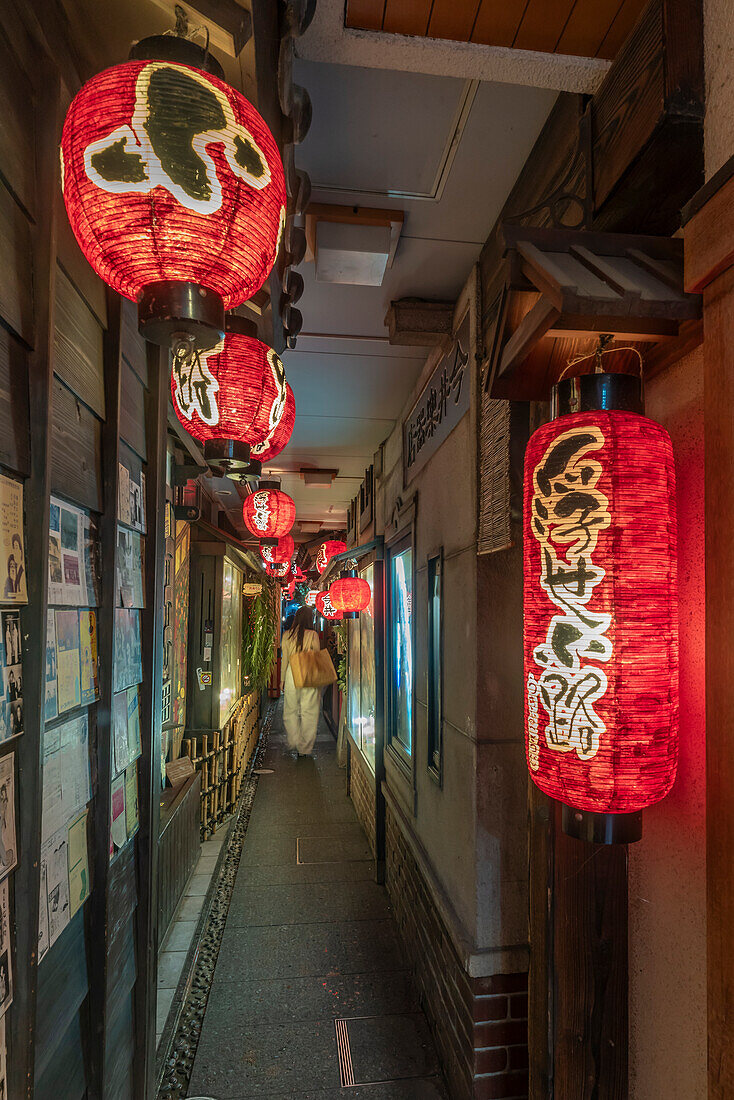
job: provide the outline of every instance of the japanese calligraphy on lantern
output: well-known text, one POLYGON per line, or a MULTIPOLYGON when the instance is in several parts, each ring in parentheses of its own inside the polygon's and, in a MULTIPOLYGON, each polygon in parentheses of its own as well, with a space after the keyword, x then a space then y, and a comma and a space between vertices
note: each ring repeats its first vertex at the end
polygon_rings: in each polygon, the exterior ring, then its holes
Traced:
POLYGON ((531 532, 540 545, 540 585, 559 612, 550 617, 545 638, 536 645, 532 654, 539 673, 529 672, 526 685, 528 704, 528 756, 531 769, 539 769, 539 702, 548 715, 545 736, 548 749, 574 753, 585 762, 596 755, 606 726, 593 706, 607 691, 607 677, 603 666, 612 657, 612 645, 608 635, 612 615, 588 608, 596 587, 604 578, 605 570, 594 558, 600 533, 610 526, 612 519, 607 498, 597 487, 604 471, 601 460, 605 439, 601 429, 593 424, 573 428, 552 440, 533 472, 533 493, 531 505, 531 532))
POLYGON ((470 370, 470 316, 468 312, 459 328, 450 351, 440 360, 404 425, 404 461, 405 483, 409 483, 438 449, 469 409, 471 385, 470 370))

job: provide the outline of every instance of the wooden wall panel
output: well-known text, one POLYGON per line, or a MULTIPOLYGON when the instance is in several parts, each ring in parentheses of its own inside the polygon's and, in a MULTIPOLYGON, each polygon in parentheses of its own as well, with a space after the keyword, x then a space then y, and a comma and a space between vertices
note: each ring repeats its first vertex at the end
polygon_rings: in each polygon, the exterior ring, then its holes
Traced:
POLYGON ((514 48, 554 53, 559 38, 573 7, 574 0, 529 0, 527 7, 514 42, 514 48))
POLYGON ((195 776, 190 777, 175 798, 162 813, 159 853, 158 900, 158 928, 160 942, 165 937, 184 887, 198 858, 200 849, 199 830, 201 788, 201 773, 197 772, 195 776))
POLYGON ((103 496, 101 471, 102 423, 58 378, 54 377, 52 396, 51 463, 51 492, 67 497, 73 502, 98 512, 103 510, 103 496))
POLYGON ((382 29, 386 32, 419 36, 424 36, 427 31, 432 5, 432 0, 416 0, 408 6, 401 0, 386 0, 382 29))
POLYGON ((120 436, 143 461, 147 458, 146 443, 145 400, 145 390, 143 384, 126 359, 123 359, 121 384, 122 388, 122 394, 120 414, 120 436))
POLYGON ((59 229, 57 253, 58 262, 102 327, 107 328, 107 299, 105 285, 101 279, 97 276, 79 248, 68 220, 61 191, 59 186, 56 199, 58 206, 58 221, 59 229))
POLYGON ((146 343, 140 334, 138 328, 137 306, 127 299, 121 299, 121 332, 122 354, 146 387, 149 383, 146 343))
POLYGON ((30 224, 27 216, 6 186, 0 181, 0 253, 2 260, 0 267, 0 317, 31 347, 34 340, 33 299, 32 245, 30 224))
POLYGON ((528 0, 506 0, 500 5, 494 0, 482 0, 470 40, 475 43, 511 47, 517 34, 528 0))
POLYGON ((43 1071, 37 1075, 34 1088, 34 1100, 87 1100, 86 1073, 84 1059, 84 1043, 80 1016, 78 1012, 66 1033, 62 1051, 48 1063, 43 1071))
POLYGON ((0 114, 0 173, 32 218, 35 214, 36 188, 34 167, 35 117, 32 86, 10 49, 6 37, 2 36, 0 40, 0 100, 2 107, 0 114))
MULTIPOLYGON (((557 52, 561 54, 577 55, 587 50, 589 56, 600 56, 610 59, 614 57, 622 41, 620 41, 613 53, 608 52, 613 43, 609 33, 620 9, 620 0, 576 0, 557 44, 557 52), (602 44, 606 42, 606 50, 602 51, 602 44)), ((630 0, 629 7, 637 15, 641 6, 640 0, 630 0)))
POLYGON ((103 371, 103 330, 98 320, 62 268, 57 265, 56 314, 54 349, 54 371, 80 399, 103 420, 105 415, 103 371))
POLYGON ((434 0, 427 33, 429 37, 433 37, 461 41, 468 41, 471 36, 479 5, 478 0, 434 0))
POLYGON ((14 336, 0 326, 0 464, 24 476, 30 473, 29 397, 29 374, 30 366, 28 352, 14 336))
POLYGON ((52 1064, 66 1060, 75 1061, 76 1054, 79 1011, 87 995, 88 980, 84 934, 84 909, 76 914, 38 968, 38 1008, 36 1025, 35 1072, 40 1078, 52 1064))

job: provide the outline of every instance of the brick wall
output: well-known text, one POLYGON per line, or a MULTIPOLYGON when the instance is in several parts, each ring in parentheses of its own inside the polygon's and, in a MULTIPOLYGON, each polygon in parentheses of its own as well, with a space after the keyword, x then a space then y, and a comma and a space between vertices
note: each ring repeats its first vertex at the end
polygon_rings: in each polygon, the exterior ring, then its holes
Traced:
POLYGON ((403 945, 420 992, 422 1003, 432 1029, 453 1100, 526 1100, 528 1092, 527 1011, 527 973, 503 974, 473 979, 465 972, 427 885, 388 805, 386 821, 386 881, 403 945))
POLYGON ((373 852, 376 858, 375 840, 376 836, 376 814, 374 777, 360 754, 350 743, 350 796, 353 802, 358 818, 364 829, 373 852))

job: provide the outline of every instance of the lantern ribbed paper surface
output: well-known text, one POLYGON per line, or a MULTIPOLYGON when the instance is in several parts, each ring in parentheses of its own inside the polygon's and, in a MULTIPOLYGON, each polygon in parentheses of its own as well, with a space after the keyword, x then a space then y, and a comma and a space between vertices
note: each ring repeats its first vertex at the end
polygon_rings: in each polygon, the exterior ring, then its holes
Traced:
POLYGON ((284 221, 286 194, 282 164, 275 140, 259 113, 239 92, 214 76, 190 66, 160 61, 130 61, 101 72, 82 87, 69 108, 61 138, 62 186, 70 223, 84 254, 99 276, 121 294, 136 301, 144 285, 164 280, 189 281, 218 292, 228 309, 248 299, 261 287, 273 267, 284 221))
POLYGON ((290 563, 286 562, 279 562, 277 563, 267 564, 265 571, 268 576, 282 578, 286 577, 288 573, 290 563))
POLYGON ((330 587, 329 592, 332 604, 338 611, 350 613, 357 613, 366 609, 369 605, 371 597, 371 588, 369 582, 359 577, 341 577, 333 582, 330 587))
POLYGON ((252 446, 263 441, 278 425, 284 413, 287 387, 283 365, 277 353, 258 339, 228 331, 222 342, 209 352, 202 352, 190 360, 174 360, 171 378, 171 387, 174 409, 183 427, 202 444, 212 439, 235 440, 252 446))
POLYGON ((529 770, 535 783, 550 796, 583 811, 633 813, 665 797, 675 780, 678 739, 678 651, 675 477, 671 440, 662 426, 634 413, 612 411, 569 414, 541 427, 529 440, 525 463, 524 533, 524 637, 526 746, 529 770))
POLYGON ((295 547, 294 539, 290 535, 286 535, 279 538, 276 546, 260 546, 260 552, 264 561, 271 564, 280 563, 290 563, 295 547))
POLYGON ((262 489, 248 496, 243 504, 243 517, 245 525, 252 534, 259 538, 278 539, 290 532, 295 518, 295 504, 287 494, 279 490, 271 489, 262 489))
POLYGON ((263 441, 252 447, 251 457, 263 463, 267 463, 280 454, 290 440, 295 422, 296 410, 294 396, 290 386, 286 381, 286 394, 284 410, 279 422, 263 441))
POLYGON ((325 619, 332 620, 341 620, 343 617, 342 612, 335 608, 331 599, 329 591, 317 593, 315 599, 315 605, 318 611, 325 619))
POLYGON ((337 540, 329 540, 320 545, 316 560, 316 566, 319 574, 323 573, 327 567, 330 560, 334 555, 344 552, 347 548, 346 542, 337 540))

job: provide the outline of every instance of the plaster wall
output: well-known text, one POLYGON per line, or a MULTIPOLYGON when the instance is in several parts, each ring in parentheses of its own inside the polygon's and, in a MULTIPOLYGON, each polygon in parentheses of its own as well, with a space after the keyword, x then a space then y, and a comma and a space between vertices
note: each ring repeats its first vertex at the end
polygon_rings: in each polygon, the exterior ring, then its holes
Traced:
POLYGON ((706 112, 704 125, 705 169, 707 178, 714 174, 734 153, 734 4, 729 0, 704 0, 704 55, 706 86, 706 112))
POLYGON ((676 782, 669 796, 643 814, 643 839, 629 847, 630 1099, 641 1100, 665 1096, 667 1100, 691 1100, 707 1096, 706 890, 704 593, 705 589, 704 540, 703 350, 699 348, 646 386, 646 414, 665 426, 672 438, 676 464, 679 533, 680 657, 680 756, 676 782))

